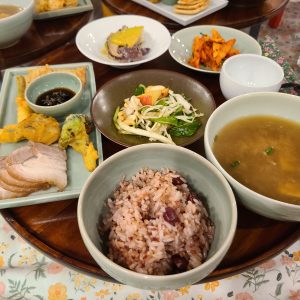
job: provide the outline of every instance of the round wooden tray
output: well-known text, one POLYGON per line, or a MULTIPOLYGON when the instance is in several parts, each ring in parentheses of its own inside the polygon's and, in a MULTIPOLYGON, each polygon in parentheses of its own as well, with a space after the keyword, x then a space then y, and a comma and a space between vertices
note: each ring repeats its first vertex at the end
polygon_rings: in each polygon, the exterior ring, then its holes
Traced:
MULTIPOLYGON (((262 22, 268 19, 282 11, 288 2, 288 0, 273 0, 259 1, 261 2, 256 1, 256 5, 249 7, 237 6, 238 0, 231 3, 229 0, 229 4, 224 8, 196 21, 189 25, 190 26, 208 24, 220 25, 237 28, 245 28, 262 22)), ((132 1, 114 0, 102 0, 105 7, 105 11, 108 13, 117 14, 136 14, 146 16, 155 19, 163 24, 172 31, 181 29, 183 26, 147 8, 132 1)))
MULTIPOLYGON (((77 222, 77 199, 2 210, 3 216, 20 235, 35 247, 51 257, 72 267, 106 280, 112 280, 99 268, 86 249, 81 238, 77 222)), ((290 245, 300 237, 300 230, 299 223, 275 221, 255 214, 239 205, 238 210, 238 225, 233 243, 227 254, 217 269, 208 276, 205 281, 224 277, 235 274, 260 263, 274 256, 290 245)), ((169 54, 165 53, 162 57, 140 66, 135 69, 165 69, 180 72, 190 76, 204 84, 212 93, 218 106, 225 100, 221 93, 219 85, 219 76, 198 72, 185 68, 172 60, 169 54)), ((88 61, 79 52, 74 45, 69 44, 46 55, 43 59, 33 62, 33 65, 68 63, 83 61, 88 61)), ((98 89, 107 81, 114 77, 130 70, 115 69, 101 64, 94 64, 95 75, 98 89)), ((104 159, 124 148, 102 137, 104 159)), ((187 147, 204 156, 203 141, 202 139, 187 147)))
POLYGON ((94 8, 92 11, 83 12, 78 14, 38 20, 33 21, 31 27, 18 43, 11 47, 0 50, 0 70, 30 61, 55 48, 59 47, 72 39, 80 28, 92 20, 100 17, 102 14, 100 6, 100 1, 92 0, 94 8))

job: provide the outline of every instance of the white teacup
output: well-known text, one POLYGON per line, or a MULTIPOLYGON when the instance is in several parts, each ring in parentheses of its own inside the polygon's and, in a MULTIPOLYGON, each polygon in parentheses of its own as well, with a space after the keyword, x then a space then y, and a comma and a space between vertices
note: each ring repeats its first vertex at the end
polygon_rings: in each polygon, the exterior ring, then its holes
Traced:
POLYGON ((255 92, 276 92, 280 89, 284 75, 282 67, 276 62, 270 58, 254 54, 240 54, 228 58, 223 64, 220 75, 220 84, 221 90, 225 98, 228 99, 244 94, 255 92))

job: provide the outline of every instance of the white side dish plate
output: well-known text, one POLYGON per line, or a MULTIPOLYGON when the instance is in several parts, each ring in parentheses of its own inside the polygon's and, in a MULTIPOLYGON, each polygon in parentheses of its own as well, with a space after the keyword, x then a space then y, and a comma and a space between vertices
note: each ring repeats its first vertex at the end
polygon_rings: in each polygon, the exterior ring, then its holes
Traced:
POLYGON ((167 5, 163 3, 153 3, 147 0, 132 0, 132 1, 148 8, 174 21, 184 26, 188 25, 200 19, 221 9, 228 5, 228 1, 226 0, 210 0, 210 2, 207 8, 200 12, 196 14, 192 15, 184 15, 178 14, 173 11, 173 6, 171 5, 167 5))
POLYGON ((116 15, 95 20, 87 24, 78 31, 76 38, 76 45, 80 52, 88 58, 96 62, 118 68, 130 68, 152 60, 158 57, 168 50, 171 40, 171 36, 167 28, 156 20, 142 16, 132 15, 116 15), (143 35, 143 47, 149 47, 150 49, 149 53, 143 57, 143 59, 131 62, 123 62, 110 58, 105 51, 105 46, 108 36, 122 28, 124 26, 130 27, 139 26, 144 26, 143 35))

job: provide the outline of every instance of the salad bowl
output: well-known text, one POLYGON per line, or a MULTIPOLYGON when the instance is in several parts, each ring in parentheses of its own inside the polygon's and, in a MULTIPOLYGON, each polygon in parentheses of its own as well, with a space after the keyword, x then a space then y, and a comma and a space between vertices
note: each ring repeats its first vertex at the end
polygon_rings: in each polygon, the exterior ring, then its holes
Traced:
MULTIPOLYGON (((205 125, 209 117, 214 110, 216 105, 212 95, 206 87, 196 80, 185 75, 173 71, 161 70, 147 69, 126 73, 114 78, 103 85, 98 91, 92 102, 91 109, 91 115, 97 129, 105 136, 116 143, 127 147, 140 144, 155 142, 164 142, 184 146, 188 145, 203 137, 205 125), (189 136, 172 136, 172 141, 170 142, 163 139, 150 140, 151 134, 146 136, 124 132, 124 130, 118 130, 114 121, 114 115, 116 118, 116 109, 124 107, 124 99, 129 98, 134 95, 136 89, 139 85, 150 86, 163 86, 186 98, 190 106, 194 108, 197 114, 200 114, 199 121, 200 125, 198 129, 195 133, 189 136)), ((131 127, 142 130, 136 125, 131 127)))

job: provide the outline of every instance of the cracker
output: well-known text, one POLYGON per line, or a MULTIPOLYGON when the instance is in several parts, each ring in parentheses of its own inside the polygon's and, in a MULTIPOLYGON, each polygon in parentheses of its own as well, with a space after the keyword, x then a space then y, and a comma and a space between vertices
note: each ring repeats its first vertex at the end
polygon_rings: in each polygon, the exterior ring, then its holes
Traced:
POLYGON ((197 4, 203 1, 201 0, 194 0, 187 2, 182 0, 178 0, 177 3, 177 4, 190 5, 197 4))
POLYGON ((174 7, 174 12, 178 14, 189 15, 197 14, 198 13, 202 11, 207 7, 209 2, 207 0, 207 2, 202 5, 201 5, 196 8, 191 9, 181 8, 176 7, 176 4, 174 7))
POLYGON ((203 2, 203 0, 178 0, 177 3, 178 4, 193 4, 201 2, 203 2))
POLYGON ((191 10, 196 9, 201 7, 206 3, 201 2, 203 3, 199 3, 191 5, 187 5, 177 4, 175 5, 175 9, 191 10))

